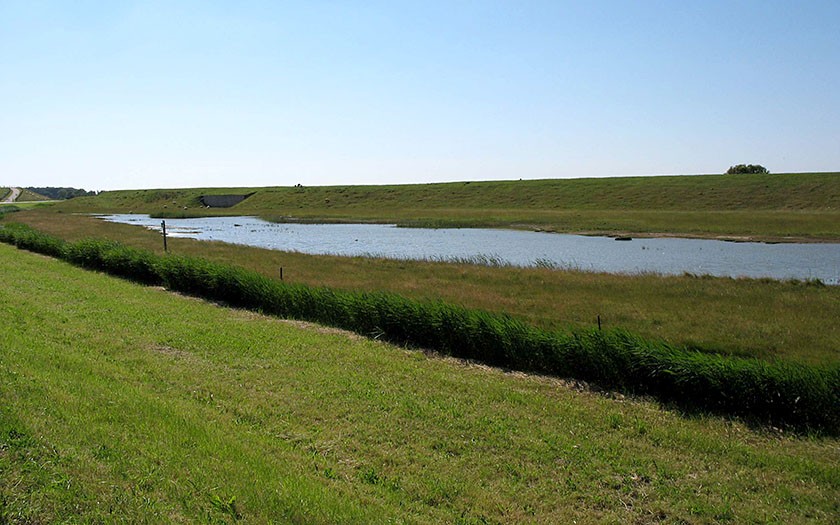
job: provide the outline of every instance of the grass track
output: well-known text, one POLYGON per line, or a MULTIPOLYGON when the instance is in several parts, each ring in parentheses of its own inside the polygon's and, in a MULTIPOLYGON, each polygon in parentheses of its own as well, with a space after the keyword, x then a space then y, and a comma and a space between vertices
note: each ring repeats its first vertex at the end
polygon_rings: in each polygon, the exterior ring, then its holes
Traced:
POLYGON ((836 511, 840 486, 838 440, 794 438, 754 432, 740 425, 713 418, 683 419, 648 402, 608 398, 551 381, 442 360, 334 332, 298 326, 138 286, 0 245, 0 261, 6 278, 20 285, 0 289, 0 323, 9 328, 0 342, 0 499, 6 519, 19 515, 47 521, 74 516, 77 521, 231 521, 234 510, 244 522, 362 522, 453 523, 555 523, 698 522, 829 523, 836 511))

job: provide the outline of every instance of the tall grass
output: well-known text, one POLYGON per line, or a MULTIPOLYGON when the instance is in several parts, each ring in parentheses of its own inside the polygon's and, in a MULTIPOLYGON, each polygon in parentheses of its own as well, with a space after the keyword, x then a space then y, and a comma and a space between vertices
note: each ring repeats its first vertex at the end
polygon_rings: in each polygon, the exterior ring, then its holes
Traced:
POLYGON ((67 244, 64 240, 48 235, 42 233, 27 226, 18 224, 5 224, 0 230, 0 241, 14 245, 19 248, 63 259, 66 258, 66 252, 67 244))
POLYGON ((708 411, 804 431, 840 434, 840 367, 825 368, 788 363, 722 356, 646 340, 624 331, 583 330, 572 332, 542 330, 507 315, 490 313, 439 302, 419 302, 388 292, 347 292, 276 281, 254 271, 193 257, 160 256, 111 241, 89 240, 69 243, 21 225, 6 225, 0 229, 0 240, 18 247, 67 260, 71 263, 149 284, 161 284, 176 291, 284 317, 314 321, 404 345, 429 349, 448 355, 480 361, 495 366, 585 380, 605 388, 653 396, 687 410, 708 411))

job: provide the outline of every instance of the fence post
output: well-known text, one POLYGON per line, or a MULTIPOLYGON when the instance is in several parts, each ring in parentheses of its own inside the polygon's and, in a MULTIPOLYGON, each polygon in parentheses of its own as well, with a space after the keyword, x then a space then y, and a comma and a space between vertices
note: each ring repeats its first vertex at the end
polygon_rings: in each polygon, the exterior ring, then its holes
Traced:
POLYGON ((168 252, 167 241, 167 237, 166 230, 165 221, 162 221, 161 224, 163 239, 164 252, 166 253, 168 252))

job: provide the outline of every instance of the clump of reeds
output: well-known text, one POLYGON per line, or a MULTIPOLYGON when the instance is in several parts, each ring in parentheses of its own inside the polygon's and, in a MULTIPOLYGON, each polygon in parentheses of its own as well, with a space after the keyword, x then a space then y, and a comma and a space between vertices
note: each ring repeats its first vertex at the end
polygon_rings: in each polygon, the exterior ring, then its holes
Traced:
POLYGON ((399 344, 435 350, 448 355, 477 360, 495 366, 585 380, 607 389, 651 395, 685 409, 707 411, 800 430, 840 435, 840 367, 829 368, 727 356, 649 341, 625 332, 590 330, 570 332, 541 330, 512 317, 439 302, 420 302, 387 292, 351 292, 280 282, 253 271, 193 257, 162 256, 109 241, 89 240, 69 243, 24 226, 11 224, 0 227, 0 240, 33 251, 58 257, 78 265, 149 284, 161 284, 173 290, 269 314, 327 324, 399 344))
POLYGON ((159 258, 149 251, 132 248, 113 241, 87 239, 65 245, 63 252, 64 259, 79 266, 100 271, 146 284, 153 285, 159 285, 163 283, 160 273, 159 264, 159 258))
POLYGON ((0 241, 17 246, 19 248, 59 258, 65 258, 64 251, 67 243, 60 239, 43 233, 21 224, 12 223, 3 225, 0 229, 0 241))

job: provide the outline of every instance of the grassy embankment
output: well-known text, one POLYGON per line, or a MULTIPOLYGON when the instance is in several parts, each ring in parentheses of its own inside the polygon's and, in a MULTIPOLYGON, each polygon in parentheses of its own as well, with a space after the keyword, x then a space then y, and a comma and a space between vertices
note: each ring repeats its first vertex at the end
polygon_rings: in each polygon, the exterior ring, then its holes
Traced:
POLYGON ((806 439, 760 432, 717 418, 684 418, 646 401, 609 398, 544 378, 523 376, 439 359, 344 334, 302 328, 297 325, 140 286, 0 245, 0 264, 12 286, 0 287, 0 324, 6 328, 0 343, 0 500, 5 521, 49 522, 72 517, 78 521, 223 522, 381 523, 388 521, 412 523, 560 523, 692 522, 830 523, 838 511, 840 448, 836 439, 806 439))
POLYGON ((840 404, 840 367, 821 368, 785 363, 770 364, 760 360, 716 356, 654 343, 620 331, 583 330, 574 332, 538 330, 506 315, 497 315, 438 302, 421 302, 386 293, 355 293, 283 283, 246 269, 183 256, 162 256, 110 241, 88 240, 71 243, 21 225, 0 228, 0 240, 33 251, 151 285, 164 285, 169 289, 286 318, 312 321, 397 343, 441 352, 447 355, 475 359, 486 364, 589 381, 607 389, 651 395, 692 412, 701 411, 740 416, 760 424, 840 435, 840 416, 833 409, 840 404))
MULTIPOLYGON (((730 354, 783 359, 812 364, 835 365, 839 362, 838 345, 840 338, 840 287, 816 286, 765 280, 702 278, 686 276, 664 277, 652 275, 624 276, 544 269, 498 268, 464 265, 307 255, 173 238, 168 241, 172 253, 196 256, 245 267, 276 278, 283 266, 285 281, 355 291, 385 290, 420 300, 435 300, 512 315, 544 329, 593 327, 599 314, 606 328, 622 328, 649 339, 663 339, 675 345, 685 345, 730 354)), ((40 210, 10 215, 6 219, 25 223, 73 242, 88 237, 117 240, 135 247, 163 253, 160 235, 134 226, 106 223, 93 218, 40 210)))
POLYGON ((50 198, 40 194, 34 192, 23 187, 21 193, 16 201, 18 203, 26 203, 41 202, 50 201, 50 198))
MULTIPOLYGON (((42 195, 38 194, 26 189, 22 188, 21 193, 13 203, 0 204, 0 214, 13 212, 47 206, 50 200, 42 195)), ((0 188, 0 201, 9 196, 11 192, 11 188, 0 188)))
POLYGON ((272 220, 312 220, 392 222, 410 226, 492 226, 594 234, 671 235, 731 238, 829 240, 840 240, 840 173, 818 173, 814 174, 720 175, 486 182, 382 186, 295 187, 108 191, 97 196, 74 199, 60 205, 64 211, 133 212, 175 217, 214 214, 255 215, 272 220), (198 199, 200 195, 227 193, 247 194, 252 192, 253 196, 231 209, 202 209, 198 199))
POLYGON ((20 209, 10 203, 1 202, 10 196, 11 192, 11 188, 0 188, 0 218, 2 218, 2 214, 10 212, 18 211, 20 209))

